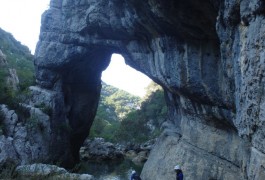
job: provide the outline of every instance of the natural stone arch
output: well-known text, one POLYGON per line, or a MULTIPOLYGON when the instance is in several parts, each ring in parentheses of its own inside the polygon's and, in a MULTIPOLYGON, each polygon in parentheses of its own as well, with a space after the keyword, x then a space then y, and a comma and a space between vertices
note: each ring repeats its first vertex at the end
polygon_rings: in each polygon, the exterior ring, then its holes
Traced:
MULTIPOLYGON (((257 81, 250 83, 250 79, 265 77, 261 60, 254 56, 245 54, 245 50, 256 49, 263 46, 254 46, 256 38, 247 38, 246 34, 255 29, 262 20, 252 21, 252 17, 261 13, 259 8, 262 4, 255 0, 256 6, 245 1, 236 2, 204 0, 172 0, 168 1, 152 0, 145 1, 137 0, 51 0, 51 7, 43 16, 40 40, 37 47, 35 60, 37 81, 39 86, 52 90, 56 95, 54 99, 53 116, 51 121, 53 137, 50 144, 51 160, 62 160, 65 166, 70 165, 78 160, 77 151, 91 124, 94 116, 100 89, 100 73, 108 65, 110 54, 115 53, 122 54, 129 65, 144 73, 156 82, 163 86, 166 92, 167 101, 170 112, 163 136, 143 171, 143 177, 147 179, 174 179, 171 169, 178 159, 182 163, 184 170, 192 169, 186 177, 194 180, 199 173, 202 178, 233 179, 253 177, 253 171, 245 172, 246 168, 253 169, 262 175, 262 161, 258 160, 258 167, 248 162, 254 162, 264 155, 264 140, 260 137, 264 134, 262 122, 264 111, 261 104, 264 103, 262 91, 255 91, 247 86, 260 86, 262 81, 257 81), (167 153, 163 153, 164 157, 160 159, 151 158, 158 155, 166 147, 171 153, 169 158, 167 153), (252 73, 251 69, 257 70, 262 76, 252 73), (70 139, 74 137, 79 137, 78 142, 70 139), (76 101, 86 96, 86 101, 76 101), (250 105, 252 100, 260 103, 250 105), (251 59, 255 63, 251 64, 247 59, 251 59), (242 64, 241 59, 246 59, 245 63, 242 64), (185 158, 194 160, 185 162, 185 158), (241 139, 238 134, 247 138, 241 139), (158 174, 147 174, 152 171, 158 174), (89 113, 82 109, 90 109, 89 113), (250 25, 249 29, 243 26, 250 25), (64 127, 60 132, 60 126, 64 127)), ((262 50, 258 49, 258 53, 262 54, 262 50)))
MULTIPOLYGON (((37 80, 40 86, 52 89, 60 94, 54 106, 59 106, 59 109, 55 109, 54 120, 52 125, 54 130, 58 131, 58 126, 68 126, 73 131, 68 135, 61 131, 54 133, 54 140, 58 136, 69 136, 70 142, 63 142, 64 146, 59 145, 59 147, 71 147, 71 152, 74 156, 76 162, 78 159, 78 151, 84 139, 88 134, 92 121, 95 115, 100 89, 100 79, 101 71, 107 67, 111 53, 120 53, 124 56, 127 63, 138 70, 143 72, 161 84, 172 90, 181 88, 182 84, 181 81, 182 76, 177 77, 165 71, 171 67, 180 68, 185 65, 178 62, 172 62, 168 65, 166 61, 170 61, 170 56, 178 56, 183 59, 185 55, 184 51, 194 51, 203 55, 209 49, 200 43, 207 44, 198 40, 198 47, 189 47, 188 43, 179 38, 180 33, 191 38, 200 36, 199 39, 211 38, 212 34, 207 32, 202 33, 192 32, 182 33, 180 28, 176 33, 172 32, 173 28, 164 29, 169 32, 162 32, 162 27, 166 22, 166 17, 164 17, 163 6, 167 7, 169 5, 162 2, 158 5, 162 8, 158 18, 162 18, 165 22, 160 24, 152 21, 147 21, 147 17, 142 14, 140 2, 128 2, 120 0, 121 1, 109 1, 106 6, 106 1, 51 1, 51 8, 43 15, 40 39, 36 52, 36 57, 35 61, 37 72, 37 80), (163 33, 159 36, 160 31, 163 33)), ((190 72, 191 77, 182 77, 192 81, 196 81, 193 76, 196 76, 198 72, 190 72)), ((217 56, 218 52, 210 48, 209 57, 217 56)), ((57 140, 53 143, 52 147, 56 147, 58 143, 57 140)), ((59 149, 55 154, 61 156, 62 154, 59 149)), ((183 86, 193 85, 193 82, 183 86)), ((155 15, 151 8, 150 13, 155 15)), ((212 43, 205 45, 211 47, 212 43)), ((148 7, 152 4, 144 4, 148 7)), ((183 27, 177 24, 176 27, 183 27)), ((180 3, 173 6, 182 5, 180 3)), ((201 86, 199 82, 196 86, 201 86)), ((182 19, 178 15, 177 18, 182 19)))

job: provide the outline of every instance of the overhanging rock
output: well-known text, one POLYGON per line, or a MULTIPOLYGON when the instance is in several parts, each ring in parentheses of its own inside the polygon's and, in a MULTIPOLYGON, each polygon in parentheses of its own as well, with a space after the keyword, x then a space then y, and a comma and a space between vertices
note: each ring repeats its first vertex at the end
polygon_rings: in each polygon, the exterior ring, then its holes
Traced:
POLYGON ((265 133, 264 80, 264 27, 263 1, 257 0, 250 2, 245 0, 239 1, 222 0, 218 1, 206 0, 171 0, 167 1, 155 0, 142 1, 134 0, 52 0, 50 7, 43 15, 40 38, 35 55, 35 61, 37 82, 40 87, 56 92, 58 96, 54 101, 54 113, 51 120, 52 138, 50 142, 51 160, 59 160, 67 167, 79 160, 78 151, 83 141, 88 134, 97 108, 101 86, 101 72, 108 66, 112 52, 124 55, 127 64, 144 73, 165 88, 169 114, 168 120, 164 127, 164 133, 143 170, 142 177, 148 179, 170 179, 175 178, 171 168, 177 163, 181 163, 186 177, 190 179, 200 178, 225 179, 258 179, 264 175, 264 161, 260 161, 257 167, 252 163, 257 156, 263 157, 265 146, 264 137, 265 133), (160 153, 164 154, 163 158, 157 158, 160 153))

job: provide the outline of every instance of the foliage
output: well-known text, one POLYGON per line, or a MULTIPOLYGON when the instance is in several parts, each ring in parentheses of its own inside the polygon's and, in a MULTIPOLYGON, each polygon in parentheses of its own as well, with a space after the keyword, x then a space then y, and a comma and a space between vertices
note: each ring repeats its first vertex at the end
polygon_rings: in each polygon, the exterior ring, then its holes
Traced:
POLYGON ((144 142, 148 140, 149 138, 149 130, 146 124, 145 120, 140 117, 139 111, 140 110, 129 113, 125 119, 121 122, 121 126, 120 127, 115 134, 115 140, 122 142, 144 142))
MULTIPOLYGON (((9 109, 15 110, 19 118, 20 122, 26 123, 26 126, 28 129, 32 129, 36 127, 42 128, 41 124, 37 120, 35 116, 31 116, 28 108, 23 107, 20 103, 25 103, 28 99, 29 94, 28 87, 34 84, 35 79, 34 76, 34 70, 33 57, 30 52, 28 48, 17 41, 14 38, 11 34, 4 31, 0 27, 0 49, 5 56, 6 63, 2 63, 0 69, 0 104, 4 104, 8 105, 9 109), (15 69, 18 77, 19 81, 17 88, 15 88, 6 81, 10 75, 10 69, 15 69)), ((4 129, 3 125, 0 119, 0 129, 4 129)))
POLYGON ((0 27, 0 48, 2 52, 6 55, 7 64, 0 67, 0 104, 7 104, 11 108, 15 110, 18 106, 19 102, 23 102, 26 96, 26 90, 29 86, 34 84, 35 81, 34 76, 34 72, 33 57, 30 52, 28 48, 17 41, 14 38, 11 34, 4 31, 0 27), (18 90, 14 89, 14 88, 9 86, 6 80, 9 75, 9 68, 16 70, 18 77, 19 81, 18 90))
POLYGON ((114 132, 119 128, 120 124, 120 122, 116 121, 115 123, 115 121, 111 123, 103 119, 95 118, 94 122, 90 131, 90 136, 91 138, 98 137, 102 137, 106 140, 109 141, 113 141, 114 137, 114 132))
POLYGON ((160 134, 160 126, 164 121, 167 113, 167 109, 162 88, 158 85, 153 82, 147 87, 147 93, 143 100, 141 104, 141 108, 130 113, 124 118, 119 129, 117 131, 114 137, 119 141, 127 141, 140 143, 156 137, 160 134), (152 120, 152 124, 153 128, 151 130, 148 126, 147 122, 152 120))
POLYGON ((52 107, 48 106, 44 103, 40 103, 42 104, 35 105, 35 107, 40 109, 40 110, 46 114, 51 117, 52 115, 53 110, 52 107))
POLYGON ((152 119, 154 120, 154 124, 156 127, 160 127, 160 126, 163 122, 167 114, 167 108, 164 96, 164 92, 162 88, 158 85, 153 82, 147 87, 147 94, 144 99, 144 100, 141 104, 141 114, 143 114, 144 118, 147 119, 152 119))
POLYGON ((90 133, 90 137, 102 137, 109 141, 120 142, 127 142, 127 141, 139 143, 143 142, 158 136, 160 133, 160 127, 162 123, 165 119, 167 113, 167 109, 162 88, 158 85, 152 82, 147 88, 147 93, 140 105, 138 97, 136 98, 123 92, 118 91, 117 88, 112 87, 108 85, 103 85, 100 104, 97 113, 97 115, 92 126, 90 133), (152 120, 153 129, 149 128, 147 122, 152 120), (123 117, 116 114, 118 113, 126 112, 123 117), (123 110, 120 109, 122 106, 123 110), (133 104, 133 106, 129 105, 133 104))
POLYGON ((45 127, 42 121, 39 120, 41 119, 39 119, 37 114, 34 113, 32 114, 27 118, 24 120, 25 126, 29 132, 34 132, 34 130, 40 130, 40 132, 44 132, 44 129, 45 127))
MULTIPOLYGON (((114 87, 106 84, 106 83, 103 82, 101 94, 99 109, 99 112, 103 113, 102 112, 102 107, 104 108, 104 112, 107 108, 109 112, 114 112, 111 117, 115 117, 116 115, 116 119, 119 120, 127 114, 138 107, 140 104, 140 97, 136 96, 133 95, 127 92, 114 87)), ((107 114, 110 115, 109 113, 107 114)))
POLYGON ((90 131, 90 137, 102 137, 106 139, 107 140, 112 141, 114 137, 115 132, 119 127, 123 117, 124 117, 129 113, 139 107, 140 103, 140 98, 136 96, 130 94, 124 91, 109 85, 103 82, 102 85, 101 95, 99 104, 96 117, 90 131))

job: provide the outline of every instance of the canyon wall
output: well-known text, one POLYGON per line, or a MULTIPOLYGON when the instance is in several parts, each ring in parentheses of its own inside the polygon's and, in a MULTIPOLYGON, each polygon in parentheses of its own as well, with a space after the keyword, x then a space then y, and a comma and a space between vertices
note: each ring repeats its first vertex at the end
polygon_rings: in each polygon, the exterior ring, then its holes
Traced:
POLYGON ((51 0, 49 9, 43 14, 40 38, 35 53, 36 78, 39 86, 56 94, 53 100, 53 112, 51 120, 51 138, 49 148, 51 161, 58 160, 65 166, 70 166, 79 160, 79 148, 89 132, 97 107, 101 86, 101 73, 108 65, 112 53, 118 53, 123 55, 128 65, 146 74, 164 88, 169 111, 167 121, 163 125, 164 131, 145 166, 141 175, 145 179, 174 179, 175 175, 173 169, 176 164, 180 164, 187 179, 265 179, 265 98, 264 91, 265 59, 264 42, 265 35, 264 0, 258 0, 251 1, 245 0, 170 0, 166 1, 158 0, 51 0))

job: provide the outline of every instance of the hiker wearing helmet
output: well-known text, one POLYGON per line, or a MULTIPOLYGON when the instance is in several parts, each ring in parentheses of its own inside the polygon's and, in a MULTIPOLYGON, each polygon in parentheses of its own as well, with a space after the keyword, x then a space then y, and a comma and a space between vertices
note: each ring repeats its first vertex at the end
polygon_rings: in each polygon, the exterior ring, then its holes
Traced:
POLYGON ((133 170, 131 176, 131 180, 141 180, 140 176, 136 173, 137 172, 133 170))
POLYGON ((176 173, 176 180, 183 180, 183 175, 182 170, 181 170, 179 165, 176 165, 174 168, 174 169, 176 173))

